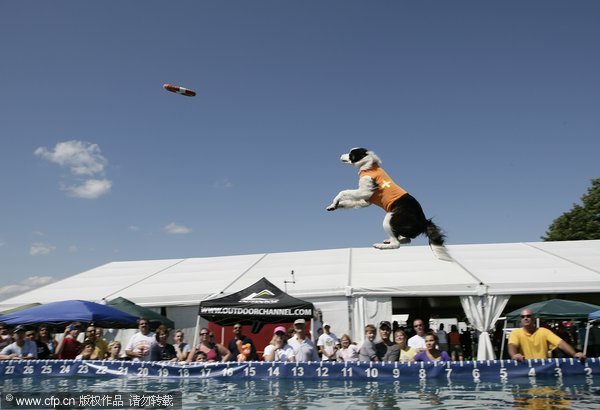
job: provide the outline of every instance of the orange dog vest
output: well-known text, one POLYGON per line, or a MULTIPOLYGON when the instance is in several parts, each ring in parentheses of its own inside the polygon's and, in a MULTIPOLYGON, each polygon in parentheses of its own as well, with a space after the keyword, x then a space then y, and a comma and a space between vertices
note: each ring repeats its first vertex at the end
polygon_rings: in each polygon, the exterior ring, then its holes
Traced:
POLYGON ((387 173, 381 167, 376 167, 366 170, 360 171, 360 177, 369 176, 377 184, 377 189, 369 199, 368 201, 383 208, 387 212, 391 212, 391 206, 395 201, 408 193, 404 189, 394 183, 387 173))

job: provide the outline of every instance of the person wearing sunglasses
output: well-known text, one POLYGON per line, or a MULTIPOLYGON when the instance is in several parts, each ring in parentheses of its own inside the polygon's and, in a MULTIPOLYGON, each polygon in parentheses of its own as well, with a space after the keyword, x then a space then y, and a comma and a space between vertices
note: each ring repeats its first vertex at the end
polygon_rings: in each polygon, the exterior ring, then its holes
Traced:
POLYGON ((234 337, 228 342, 227 348, 231 352, 232 356, 232 360, 237 360, 243 350, 242 346, 250 344, 250 354, 246 358, 246 360, 257 360, 258 358, 255 346, 252 339, 243 334, 242 324, 238 322, 239 323, 234 324, 232 329, 234 337))
POLYGON ((553 349, 558 348, 568 355, 584 361, 585 357, 582 352, 576 352, 574 348, 555 334, 550 330, 545 328, 538 328, 535 324, 535 318, 533 313, 530 309, 526 309, 521 312, 521 328, 511 332, 508 342, 508 349, 509 355, 513 360, 520 361, 528 359, 545 359, 550 357, 549 352, 553 349))
POLYGON ((213 362, 225 362, 230 360, 232 356, 230 351, 226 347, 211 340, 211 333, 208 328, 201 328, 199 334, 200 342, 197 346, 192 348, 187 359, 188 362, 199 361, 198 357, 202 352, 205 356, 202 361, 213 362))

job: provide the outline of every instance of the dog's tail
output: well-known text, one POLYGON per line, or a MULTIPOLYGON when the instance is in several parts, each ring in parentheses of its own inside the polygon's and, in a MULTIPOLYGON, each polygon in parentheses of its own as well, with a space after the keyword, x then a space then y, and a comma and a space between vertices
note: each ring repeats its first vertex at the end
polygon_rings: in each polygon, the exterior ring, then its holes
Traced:
POLYGON ((453 259, 448 252, 444 245, 445 237, 440 228, 430 220, 427 220, 426 229, 426 235, 428 236, 430 247, 436 257, 441 260, 451 262, 453 261, 453 259))
POLYGON ((430 245, 442 246, 444 245, 445 237, 440 228, 434 223, 433 223, 431 219, 428 219, 426 225, 426 234, 429 240, 430 245))

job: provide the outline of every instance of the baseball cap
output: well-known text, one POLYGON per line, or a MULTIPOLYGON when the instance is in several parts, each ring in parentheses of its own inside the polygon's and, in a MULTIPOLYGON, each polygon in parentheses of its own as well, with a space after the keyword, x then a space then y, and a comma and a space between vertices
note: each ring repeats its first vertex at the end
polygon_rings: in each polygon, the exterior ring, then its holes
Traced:
POLYGON ((379 327, 380 329, 384 327, 388 327, 390 330, 392 327, 389 321, 381 321, 379 327))
POLYGON ((329 323, 328 322, 324 322, 326 323, 323 323, 322 327, 324 328, 325 327, 331 327, 329 323))
POLYGON ((25 326, 21 325, 17 325, 13 330, 13 332, 26 331, 26 330, 25 326))
POLYGON ((287 331, 285 327, 283 326, 279 326, 275 328, 273 333, 276 334, 276 333, 281 332, 286 333, 287 331))
POLYGON ((298 319, 294 321, 294 325, 303 324, 307 323, 306 322, 305 319, 298 319))

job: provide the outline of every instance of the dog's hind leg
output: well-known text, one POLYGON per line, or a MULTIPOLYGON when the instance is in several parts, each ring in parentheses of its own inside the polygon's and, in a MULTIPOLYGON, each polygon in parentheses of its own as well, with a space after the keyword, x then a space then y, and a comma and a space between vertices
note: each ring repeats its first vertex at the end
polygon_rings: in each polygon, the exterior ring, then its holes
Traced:
MULTIPOLYGON (((411 239, 400 235, 399 237, 398 235, 398 240, 401 245, 404 244, 409 244, 411 243, 411 239)), ((390 243, 390 239, 386 239, 382 241, 385 244, 390 243)))
MULTIPOLYGON (((399 248, 401 243, 402 243, 400 239, 396 237, 394 233, 390 223, 392 215, 392 213, 388 212, 385 217, 383 223, 383 230, 387 233, 389 237, 381 243, 376 243, 372 246, 379 249, 395 249, 399 248)), ((408 242, 410 242, 410 239, 402 237, 399 237, 403 240, 408 239, 408 242)))
POLYGON ((373 247, 377 249, 398 249, 400 246, 400 242, 395 238, 391 238, 386 240, 385 240, 381 243, 377 243, 373 244, 373 247))

